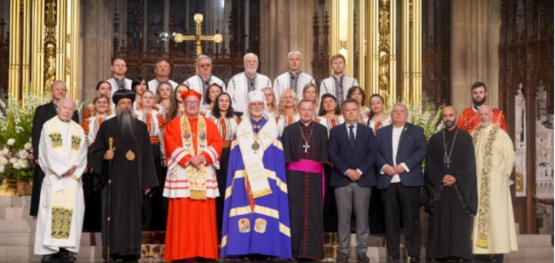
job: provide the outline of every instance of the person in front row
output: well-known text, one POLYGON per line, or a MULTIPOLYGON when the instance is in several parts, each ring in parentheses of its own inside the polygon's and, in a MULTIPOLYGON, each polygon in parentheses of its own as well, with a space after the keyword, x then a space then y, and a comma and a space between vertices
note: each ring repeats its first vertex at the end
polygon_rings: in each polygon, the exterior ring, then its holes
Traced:
POLYGON ((378 130, 377 137, 379 152, 376 163, 379 170, 378 181, 378 187, 381 191, 385 212, 387 249, 388 261, 398 261, 400 257, 400 218, 402 214, 404 224, 406 245, 411 262, 419 262, 421 245, 420 220, 420 191, 424 184, 422 162, 427 152, 427 144, 423 129, 408 122, 408 108, 403 103, 396 103, 391 112, 392 125, 387 126, 378 130))
POLYGON ((348 262, 350 255, 351 247, 350 243, 351 237, 351 216, 354 209, 356 217, 356 236, 357 244, 356 249, 357 261, 362 262, 368 262, 367 249, 367 240, 369 233, 368 212, 372 186, 376 184, 374 169, 374 163, 377 157, 377 144, 372 130, 365 125, 359 123, 360 107, 359 103, 353 99, 347 99, 341 104, 345 123, 331 129, 328 145, 328 151, 329 157, 334 167, 331 178, 331 185, 335 187, 335 192, 339 221, 338 230, 340 247, 337 262, 348 262))

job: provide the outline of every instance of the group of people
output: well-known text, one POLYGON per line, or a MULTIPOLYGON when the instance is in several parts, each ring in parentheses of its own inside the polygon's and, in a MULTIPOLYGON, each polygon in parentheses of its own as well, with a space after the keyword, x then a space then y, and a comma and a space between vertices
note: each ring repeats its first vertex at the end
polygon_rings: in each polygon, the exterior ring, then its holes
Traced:
POLYGON ((367 239, 373 226, 371 217, 377 214, 385 224, 388 261, 400 260, 400 229, 404 227, 405 245, 411 261, 419 261, 421 248, 420 211, 422 205, 430 215, 426 258, 442 260, 472 260, 473 256, 483 260, 503 261, 503 254, 517 249, 509 183, 514 160, 514 153, 502 112, 485 104, 487 92, 485 83, 477 82, 471 88, 474 105, 458 117, 455 107, 446 106, 441 113, 445 129, 433 135, 428 144, 422 128, 408 122, 410 112, 405 104, 396 103, 388 115, 382 96, 375 94, 368 99, 356 80, 344 75, 345 57, 334 55, 330 62, 334 74, 316 87, 313 77, 300 71, 302 56, 297 50, 288 54, 288 71, 273 81, 258 72, 258 57, 251 53, 244 56, 245 72, 235 75, 226 86, 222 80, 211 74, 212 61, 202 54, 197 60, 198 74, 179 84, 169 79, 170 65, 165 59, 155 63, 156 78, 148 82, 139 77, 132 81, 125 78, 126 68, 124 59, 114 58, 111 69, 115 77, 98 83, 92 103, 85 108, 80 126, 74 101, 66 98, 67 88, 61 80, 51 85, 52 102, 37 108, 33 125, 33 151, 37 160, 31 211, 37 218, 35 253, 43 256, 43 262, 72 259, 79 252, 81 230, 102 231, 103 257, 112 260, 137 261, 141 256, 141 230, 165 230, 164 260, 233 258, 245 260, 292 259, 320 260, 324 258, 324 231, 337 231, 339 239, 338 261, 348 262, 351 252, 351 216, 355 213, 357 261, 368 262, 367 239))

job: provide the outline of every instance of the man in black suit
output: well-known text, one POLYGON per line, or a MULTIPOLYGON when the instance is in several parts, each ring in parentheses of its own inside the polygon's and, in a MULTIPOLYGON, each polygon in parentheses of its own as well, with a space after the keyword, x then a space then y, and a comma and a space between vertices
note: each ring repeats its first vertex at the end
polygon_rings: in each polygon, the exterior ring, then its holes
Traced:
POLYGON ((367 126, 358 124, 360 109, 357 101, 353 99, 347 99, 342 104, 342 112, 346 122, 331 129, 328 150, 329 158, 334 166, 331 177, 331 186, 335 187, 335 193, 338 211, 339 222, 338 226, 340 249, 337 259, 338 262, 348 262, 351 249, 350 243, 351 235, 351 216, 354 208, 356 218, 357 258, 359 262, 368 262, 367 249, 367 239, 369 234, 368 213, 371 191, 371 186, 377 185, 374 170, 374 163, 377 157, 377 144, 372 130, 367 126))
MULTIPOLYGON (((37 216, 40 197, 40 193, 43 179, 45 175, 40 166, 39 165, 39 145, 40 137, 44 123, 57 115, 56 107, 61 98, 65 98, 67 94, 67 86, 62 80, 57 80, 52 83, 50 91, 52 99, 51 102, 40 106, 36 108, 33 121, 32 132, 32 140, 33 154, 36 162, 34 173, 33 184, 30 213, 31 216, 37 216)), ((79 124, 79 118, 78 113, 76 110, 72 116, 72 120, 79 124)))
POLYGON ((411 262, 418 262, 420 258, 421 241, 420 226, 420 190, 424 183, 422 167, 421 163, 427 152, 427 144, 423 129, 408 122, 408 110, 405 104, 396 103, 391 112, 392 125, 380 129, 376 135, 378 143, 379 152, 376 164, 380 172, 378 176, 378 189, 382 190, 381 194, 385 210, 386 232, 388 261, 396 261, 400 259, 399 243, 400 239, 400 215, 402 215, 405 231, 405 242, 411 262))

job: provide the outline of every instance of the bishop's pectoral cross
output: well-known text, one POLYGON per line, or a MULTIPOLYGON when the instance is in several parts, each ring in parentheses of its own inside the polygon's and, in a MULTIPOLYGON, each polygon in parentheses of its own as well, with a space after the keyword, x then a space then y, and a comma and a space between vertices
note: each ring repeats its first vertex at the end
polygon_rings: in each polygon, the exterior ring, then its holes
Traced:
POLYGON ((197 12, 194 16, 194 20, 196 24, 196 30, 195 35, 184 35, 180 33, 176 33, 174 36, 174 40, 176 43, 180 43, 184 41, 196 41, 196 55, 197 57, 202 54, 202 50, 201 41, 213 41, 216 43, 221 43, 223 40, 223 36, 218 33, 212 36, 206 35, 202 35, 202 30, 203 14, 197 12))
POLYGON ((307 153, 307 152, 310 147, 311 146, 307 143, 305 143, 302 147, 304 148, 304 152, 307 153))
POLYGON ((452 162, 450 159, 446 158, 444 158, 444 162, 446 165, 448 169, 450 167, 450 163, 452 162))

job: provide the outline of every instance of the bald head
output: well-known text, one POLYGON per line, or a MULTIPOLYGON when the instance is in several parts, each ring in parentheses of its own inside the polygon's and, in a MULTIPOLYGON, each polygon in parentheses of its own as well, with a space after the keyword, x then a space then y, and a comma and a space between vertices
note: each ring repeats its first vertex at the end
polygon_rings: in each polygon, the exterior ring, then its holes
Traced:
POLYGON ((447 106, 443 108, 441 116, 442 116, 442 120, 447 130, 453 130, 455 127, 456 129, 456 123, 457 119, 456 118, 457 114, 456 109, 452 106, 447 106))
POLYGON ((491 106, 484 104, 478 108, 478 114, 480 121, 480 125, 484 127, 489 125, 492 124, 493 116, 493 110, 491 106))
POLYGON ((76 106, 74 101, 68 98, 62 98, 58 103, 56 108, 59 119, 65 122, 69 122, 70 121, 76 106))

